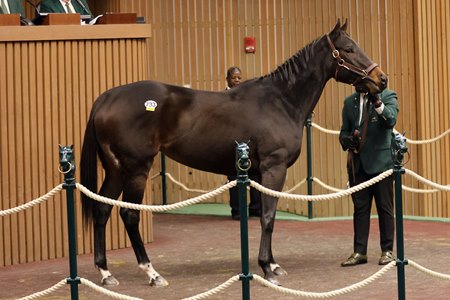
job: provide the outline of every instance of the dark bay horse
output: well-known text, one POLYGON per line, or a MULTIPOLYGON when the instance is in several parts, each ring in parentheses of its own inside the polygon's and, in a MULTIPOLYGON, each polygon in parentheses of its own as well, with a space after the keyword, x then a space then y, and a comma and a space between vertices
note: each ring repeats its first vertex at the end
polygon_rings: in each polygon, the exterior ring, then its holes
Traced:
MULTIPOLYGON (((386 87, 387 77, 376 64, 371 61, 346 32, 347 22, 342 25, 338 22, 332 31, 310 43, 269 74, 245 82, 234 88, 224 92, 210 92, 190 89, 152 81, 142 81, 110 89, 101 95, 94 103, 85 133, 81 161, 81 183, 93 192, 97 192, 97 155, 105 171, 105 177, 99 193, 104 196, 116 199, 122 194, 123 201, 141 204, 146 182, 155 156, 160 151, 179 163, 201 170, 226 175, 235 175, 235 141, 249 141, 251 164, 250 175, 261 175, 261 185, 280 192, 284 184, 287 168, 293 164, 300 155, 303 127, 307 116, 313 111, 328 80, 334 78, 338 81, 354 85, 357 90, 378 93, 386 87)), ((112 285, 118 283, 108 270, 105 247, 105 227, 111 212, 111 206, 88 199, 83 194, 83 210, 85 221, 93 220, 95 264, 101 272, 103 284, 112 285)), ((258 262, 268 280, 278 285, 276 275, 285 274, 284 270, 276 263, 272 253, 272 235, 278 199, 263 194, 261 224, 262 229, 258 262)), ((120 213, 133 247, 140 268, 148 274, 151 285, 162 286, 167 284, 166 280, 155 271, 145 250, 138 227, 140 219, 139 211, 121 208, 120 213)))

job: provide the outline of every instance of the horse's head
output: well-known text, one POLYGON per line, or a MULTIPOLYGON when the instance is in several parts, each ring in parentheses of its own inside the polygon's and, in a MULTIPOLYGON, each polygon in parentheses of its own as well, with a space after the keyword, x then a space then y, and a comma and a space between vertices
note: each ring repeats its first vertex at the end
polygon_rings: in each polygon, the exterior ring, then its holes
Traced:
POLYGON ((387 76, 376 63, 371 60, 350 36, 346 33, 347 25, 347 21, 341 26, 339 19, 335 27, 327 36, 328 43, 330 47, 330 52, 333 59, 334 73, 333 77, 338 81, 353 85, 358 92, 369 92, 373 94, 377 94, 386 88, 387 84, 387 76))
POLYGON ((73 171, 75 166, 73 165, 74 160, 73 145, 69 146, 63 146, 59 145, 59 147, 60 169, 61 173, 68 173, 69 171, 73 171))

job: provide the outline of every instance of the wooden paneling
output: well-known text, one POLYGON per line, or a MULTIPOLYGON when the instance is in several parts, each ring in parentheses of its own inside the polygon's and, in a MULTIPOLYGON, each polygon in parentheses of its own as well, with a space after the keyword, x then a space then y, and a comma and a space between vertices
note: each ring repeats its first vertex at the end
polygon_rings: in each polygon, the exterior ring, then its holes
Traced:
MULTIPOLYGON (((424 138, 430 138, 438 135, 450 128, 449 115, 449 98, 450 94, 449 81, 450 25, 449 17, 450 9, 450 4, 444 0, 415 2, 414 9, 417 13, 417 21, 415 25, 415 35, 416 41, 415 45, 417 53, 415 63, 417 70, 416 74, 417 78, 416 92, 417 100, 417 121, 420 125, 418 135, 424 138)), ((449 135, 437 142, 427 144, 420 147, 416 157, 423 162, 419 165, 419 174, 435 182, 449 185, 450 179, 450 148, 449 135)), ((436 194, 429 194, 425 196, 419 206, 419 214, 424 215, 450 217, 450 211, 448 193, 438 193, 436 194)))
MULTIPOLYGON (((64 180, 58 169, 58 144, 75 146, 75 158, 78 165, 85 125, 93 102, 100 93, 111 87, 148 78, 146 38, 150 37, 150 25, 127 25, 129 30, 140 32, 140 38, 118 38, 117 26, 100 25, 82 33, 81 26, 65 26, 26 28, 16 27, 0 33, 0 124, 1 130, 0 151, 0 209, 15 207, 45 194, 64 180), (55 33, 63 31, 73 40, 51 40, 55 33)), ((66 256, 68 252, 67 245, 67 224, 65 196, 64 192, 38 206, 0 219, 0 249, 1 265, 9 265, 66 256)), ((113 209, 112 222, 109 223, 107 241, 109 250, 130 246, 117 207, 113 209)), ((81 219, 81 207, 77 191, 76 197, 78 253, 90 253, 92 249, 91 235, 85 236, 81 219)), ((141 225, 144 241, 152 241, 151 213, 143 213, 141 225)), ((146 204, 150 203, 147 196, 146 204)))

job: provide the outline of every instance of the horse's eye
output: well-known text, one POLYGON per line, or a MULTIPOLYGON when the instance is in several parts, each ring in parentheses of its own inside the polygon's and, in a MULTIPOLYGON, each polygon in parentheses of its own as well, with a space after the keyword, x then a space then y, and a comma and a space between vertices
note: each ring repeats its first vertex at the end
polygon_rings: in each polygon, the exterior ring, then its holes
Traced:
POLYGON ((344 51, 347 53, 353 53, 354 51, 353 47, 347 47, 349 48, 345 48, 344 51))

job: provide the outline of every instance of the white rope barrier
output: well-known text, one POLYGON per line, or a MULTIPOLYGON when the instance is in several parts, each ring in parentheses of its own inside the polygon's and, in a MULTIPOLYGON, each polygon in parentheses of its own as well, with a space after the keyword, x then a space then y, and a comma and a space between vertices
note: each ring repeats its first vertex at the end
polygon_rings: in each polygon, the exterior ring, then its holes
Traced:
POLYGON ((232 285, 234 283, 238 281, 239 281, 239 275, 235 275, 222 284, 206 292, 187 298, 183 298, 182 300, 193 300, 204 299, 220 292, 232 285))
POLYGON ((402 189, 409 192, 414 193, 424 194, 431 193, 435 193, 440 191, 436 189, 420 189, 416 188, 408 187, 404 185, 402 185, 402 189))
MULTIPOLYGON (((416 193, 420 193, 424 194, 429 193, 435 193, 440 191, 437 189, 422 189, 414 188, 403 185, 402 184, 402 189, 409 192, 416 193)), ((345 190, 346 189, 342 189, 330 186, 323 182, 319 179, 315 177, 313 177, 313 182, 316 182, 321 186, 331 191, 337 192, 345 190)), ((307 179, 305 179, 301 182, 303 182, 307 179)), ((288 192, 290 191, 285 191, 288 192)))
POLYGON ((338 130, 332 130, 324 128, 315 123, 312 122, 311 124, 312 126, 313 127, 325 133, 333 134, 334 135, 339 135, 340 131, 338 130))
POLYGON ((13 213, 17 213, 23 210, 30 208, 35 205, 39 204, 49 199, 59 192, 63 189, 63 184, 60 184, 54 188, 49 192, 45 195, 26 203, 13 208, 8 209, 4 210, 0 210, 0 216, 5 216, 13 213))
POLYGON ((433 271, 426 268, 414 262, 415 261, 408 260, 408 265, 410 265, 420 271, 433 277, 434 277, 446 280, 450 280, 450 275, 445 274, 433 271))
POLYGON ((450 191, 450 187, 448 184, 447 186, 435 183, 423 177, 408 169, 405 169, 405 174, 407 174, 415 178, 421 182, 429 185, 435 188, 436 189, 444 191, 450 191))
MULTIPOLYGON (((435 137, 430 139, 420 140, 412 140, 405 137, 406 141, 411 144, 426 144, 434 142, 442 138, 446 135, 450 133, 450 128, 441 134, 435 137)), ((394 129, 394 133, 399 133, 398 131, 394 129)))
POLYGON ((181 187, 185 190, 189 192, 206 193, 210 191, 198 189, 193 189, 189 188, 185 185, 182 183, 178 181, 169 173, 165 173, 168 178, 176 184, 181 187))
POLYGON ((142 300, 142 298, 138 298, 125 295, 115 292, 109 290, 99 286, 95 284, 87 279, 83 278, 80 278, 81 283, 98 292, 107 296, 111 298, 117 299, 128 300, 142 300))
MULTIPOLYGON (((411 144, 426 144, 434 142, 446 136, 446 135, 450 133, 450 128, 444 132, 435 137, 430 139, 418 140, 412 140, 405 137, 406 141, 411 144)), ((310 124, 315 128, 322 132, 335 135, 339 135, 341 131, 337 130, 332 130, 324 128, 313 122, 310 124)), ((394 133, 399 133, 398 131, 394 129, 394 133)))
POLYGON ((19 298, 19 300, 29 300, 39 298, 50 294, 54 292, 67 284, 67 279, 64 279, 59 282, 51 287, 47 289, 33 294, 25 297, 19 298))
POLYGON ((298 188, 306 182, 306 178, 305 178, 293 187, 290 189, 283 192, 287 193, 290 193, 298 188))
POLYGON ((315 177, 313 177, 313 182, 316 182, 323 187, 331 191, 338 192, 343 191, 346 189, 341 189, 330 186, 324 183, 319 179, 315 177))
POLYGON ((130 209, 147 211, 158 212, 162 212, 176 209, 199 203, 203 201, 214 197, 235 186, 238 181, 234 180, 214 190, 203 195, 180 202, 174 204, 164 205, 150 205, 136 204, 127 202, 119 201, 106 197, 101 196, 96 194, 92 192, 82 185, 76 182, 76 187, 84 194, 90 198, 97 201, 107 204, 130 209))
POLYGON ((261 192, 273 197, 284 198, 292 200, 312 201, 327 200, 335 199, 350 195, 355 192, 359 191, 376 183, 388 177, 393 174, 393 170, 390 169, 367 181, 357 185, 350 188, 336 193, 320 195, 293 195, 288 193, 275 191, 265 187, 254 181, 250 179, 250 185, 261 192))
POLYGON ((366 286, 379 278, 395 266, 397 262, 392 261, 381 269, 366 279, 354 284, 347 287, 327 292, 307 292, 299 290, 290 289, 273 284, 265 279, 258 275, 253 275, 253 279, 261 284, 274 290, 284 294, 304 297, 313 298, 329 298, 349 293, 365 286, 366 286))

